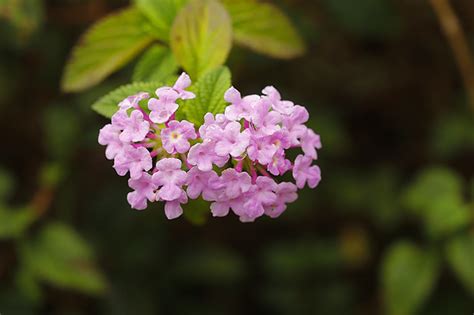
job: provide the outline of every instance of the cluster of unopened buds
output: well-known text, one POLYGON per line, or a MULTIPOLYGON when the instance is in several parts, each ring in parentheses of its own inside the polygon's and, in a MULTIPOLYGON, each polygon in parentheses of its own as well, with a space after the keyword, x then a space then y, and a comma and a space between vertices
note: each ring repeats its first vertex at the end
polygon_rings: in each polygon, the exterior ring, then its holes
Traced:
POLYGON ((193 199, 201 198, 210 202, 210 210, 213 216, 226 216, 231 209, 244 222, 250 222, 265 214, 273 218, 277 217, 286 209, 287 204, 297 200, 297 191, 307 184, 311 189, 317 186, 321 178, 319 167, 313 164, 321 145, 319 135, 305 125, 309 118, 308 111, 302 106, 281 99, 279 92, 272 85, 263 89, 263 95, 251 95, 243 97, 233 86, 225 93, 224 98, 229 104, 223 114, 206 113, 203 124, 198 128, 187 120, 175 121, 175 114, 179 107, 177 100, 187 100, 196 97, 193 93, 185 90, 192 84, 189 76, 183 73, 172 87, 160 87, 156 91, 157 98, 151 98, 147 92, 128 97, 118 104, 118 111, 111 117, 111 122, 100 130, 98 142, 106 147, 106 157, 114 162, 113 167, 120 176, 131 175, 128 184, 134 191, 128 194, 127 199, 133 209, 146 209, 148 202, 163 201, 166 216, 170 219, 178 218, 183 212, 182 205, 193 199), (300 150, 293 162, 288 159, 286 153, 295 148, 300 150), (291 172, 295 183, 283 180, 283 174, 291 172), (139 106, 145 102, 148 106, 139 106))

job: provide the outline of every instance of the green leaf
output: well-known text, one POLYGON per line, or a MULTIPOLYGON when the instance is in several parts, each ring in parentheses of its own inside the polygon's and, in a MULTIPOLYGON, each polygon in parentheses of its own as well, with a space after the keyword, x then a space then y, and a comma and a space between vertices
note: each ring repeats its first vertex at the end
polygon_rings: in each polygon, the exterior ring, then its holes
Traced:
POLYGON ((71 58, 68 60, 62 80, 62 90, 68 92, 75 92, 83 90, 97 84, 110 74, 123 66, 139 53, 148 45, 152 42, 153 38, 144 30, 143 23, 143 17, 137 9, 129 8, 117 13, 113 14, 101 20, 89 29, 83 36, 79 43, 74 47, 71 58))
POLYGON ((27 228, 32 224, 36 217, 32 209, 26 208, 6 209, 0 205, 0 239, 7 239, 20 237, 27 228))
POLYGON ((227 89, 229 89, 231 85, 231 75, 229 69, 225 65, 209 72, 196 82, 195 86, 191 89, 196 93, 196 98, 188 101, 183 106, 188 120, 199 126, 204 122, 204 116, 207 112, 214 114, 223 113, 227 104, 224 99, 224 95, 227 89))
POLYGON ((133 81, 138 82, 145 82, 149 81, 156 82, 165 82, 169 76, 175 74, 178 69, 178 65, 172 53, 169 48, 158 45, 155 45, 147 50, 147 52, 141 57, 134 70, 133 77, 133 81))
POLYGON ((420 173, 411 185, 409 185, 403 197, 404 205, 422 218, 425 224, 425 228, 430 236, 435 237, 443 237, 465 226, 469 221, 469 211, 462 197, 462 180, 458 175, 449 169, 441 168, 429 168, 420 173))
POLYGON ((76 232, 66 225, 58 223, 54 223, 45 227, 40 233, 37 239, 30 243, 23 244, 20 253, 22 262, 31 274, 37 279, 59 287, 77 290, 89 294, 101 294, 105 289, 105 281, 103 276, 95 265, 93 254, 89 246, 76 232))
POLYGON ((471 232, 471 234, 466 234, 458 237, 449 242, 446 249, 447 255, 448 260, 452 268, 459 278, 474 297, 474 236, 471 232))
POLYGON ((263 54, 278 58, 292 58, 302 55, 305 51, 305 46, 303 41, 289 19, 280 9, 269 3, 260 3, 254 0, 224 0, 223 2, 228 11, 231 16, 232 20, 235 41, 240 44, 263 54))
POLYGON ((136 5, 141 11, 150 21, 154 28, 153 35, 159 39, 165 41, 169 41, 171 27, 177 14, 188 0, 135 0, 136 5))
POLYGON ((208 71, 224 63, 231 48, 232 40, 232 29, 230 17, 224 7, 217 0, 191 0, 180 12, 176 18, 171 31, 171 47, 178 61, 189 74, 194 79, 198 78, 208 71))
POLYGON ((153 94, 158 87, 162 86, 162 83, 150 82, 136 82, 128 85, 124 85, 112 91, 95 102, 92 107, 95 111, 104 116, 109 118, 116 112, 118 108, 118 104, 127 97, 136 94, 140 92, 147 92, 153 94))
POLYGON ((382 279, 384 298, 386 309, 388 315, 408 315, 415 314, 430 295, 439 274, 439 258, 433 253, 423 250, 408 242, 399 242, 390 248, 384 258, 382 269, 382 279))

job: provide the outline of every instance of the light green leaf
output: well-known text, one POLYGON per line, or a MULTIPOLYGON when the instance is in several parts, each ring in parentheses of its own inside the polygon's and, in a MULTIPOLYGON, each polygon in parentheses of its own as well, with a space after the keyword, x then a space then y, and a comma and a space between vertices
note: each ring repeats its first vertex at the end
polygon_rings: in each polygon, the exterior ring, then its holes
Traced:
POLYGON ((466 234, 458 237, 449 242, 446 249, 447 255, 448 260, 452 268, 468 290, 474 297, 474 236, 471 232, 471 234, 466 234))
POLYGON ((138 82, 165 82, 168 77, 176 73, 178 69, 178 65, 172 53, 169 48, 160 45, 156 45, 147 50, 147 52, 141 57, 134 70, 133 77, 133 81, 138 82))
POLYGON ((269 3, 263 3, 253 0, 224 0, 223 2, 228 11, 231 16, 232 20, 235 41, 240 44, 263 54, 278 58, 292 58, 301 55, 305 52, 305 46, 303 41, 289 19, 280 9, 269 3))
POLYGON ((137 9, 129 8, 117 13, 113 14, 101 20, 93 26, 85 33, 80 41, 73 50, 72 55, 66 65, 65 72, 62 79, 62 89, 67 92, 75 92, 83 90, 96 84, 116 70, 122 67, 153 41, 153 38, 145 30, 143 26, 143 17, 137 9))
POLYGON ((188 0, 135 0, 136 5, 141 11, 150 21, 154 28, 153 31, 153 35, 159 39, 167 42, 169 39, 171 27, 175 18, 178 13, 188 0))
POLYGON ((128 85, 124 85, 112 91, 95 102, 92 106, 93 109, 104 116, 110 118, 118 109, 118 104, 123 100, 129 96, 134 95, 140 92, 147 92, 153 94, 158 87, 162 86, 162 83, 150 82, 136 82, 128 85))
POLYGON ((33 210, 29 208, 25 208, 7 209, 0 205, 0 239, 7 239, 20 237, 25 230, 31 225, 36 217, 33 210))
POLYGON ((386 254, 382 266, 382 279, 384 298, 386 310, 388 315, 410 315, 416 313, 429 296, 435 285, 439 272, 439 258, 433 253, 423 250, 408 242, 399 242, 391 247, 386 254))
POLYGON ((45 227, 40 233, 37 239, 31 243, 24 243, 20 253, 22 262, 31 273, 33 273, 35 278, 59 287, 77 290, 89 294, 101 294, 105 289, 105 279, 95 265, 93 254, 89 246, 76 232, 66 225, 58 223, 54 223, 45 227))
POLYGON ((194 79, 198 78, 208 71, 224 63, 230 50, 232 42, 232 29, 230 17, 224 7, 217 0, 191 0, 180 12, 176 18, 171 31, 171 47, 178 61, 190 75, 194 79))
POLYGON ((218 113, 223 113, 227 104, 224 99, 224 95, 227 89, 229 89, 231 85, 231 75, 229 70, 226 66, 222 66, 207 73, 200 79, 196 83, 192 90, 196 94, 196 98, 188 101, 183 106, 188 120, 199 126, 204 122, 204 115, 207 113, 217 114, 218 113))

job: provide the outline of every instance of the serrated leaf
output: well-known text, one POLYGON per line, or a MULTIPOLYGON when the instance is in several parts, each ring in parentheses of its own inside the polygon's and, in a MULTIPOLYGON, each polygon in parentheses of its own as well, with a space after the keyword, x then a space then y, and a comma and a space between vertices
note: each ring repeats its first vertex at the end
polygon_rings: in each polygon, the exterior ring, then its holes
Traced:
POLYGON ((154 36, 164 41, 169 41, 171 27, 177 14, 182 8, 188 0, 135 0, 135 4, 141 11, 150 21, 154 28, 154 36))
POLYGON ((128 85, 124 85, 112 91, 95 102, 92 107, 95 111, 104 116, 110 118, 118 109, 118 104, 124 99, 129 96, 134 95, 140 92, 147 92, 153 94, 158 87, 162 86, 162 83, 150 82, 136 82, 128 85))
POLYGON ((235 41, 240 44, 263 54, 278 58, 292 58, 301 55, 305 52, 305 46, 303 41, 289 19, 280 9, 269 3, 261 3, 254 0, 224 0, 223 2, 228 11, 231 16, 232 20, 235 41))
POLYGON ((66 225, 58 223, 52 223, 44 228, 40 233, 37 239, 31 243, 23 244, 20 254, 23 263, 29 272, 33 274, 36 279, 46 282, 59 287, 77 290, 89 294, 101 294, 105 289, 105 281, 103 276, 95 265, 94 256, 90 247, 76 232, 66 225))
POLYGON ((171 47, 177 60, 189 74, 194 79, 198 78, 208 71, 218 66, 223 64, 226 60, 232 44, 232 29, 230 17, 224 7, 217 0, 191 0, 180 12, 176 18, 171 31, 171 47))
POLYGON ((176 73, 178 69, 178 65, 170 49, 166 47, 158 45, 155 45, 147 50, 145 54, 141 57, 134 70, 133 77, 133 81, 138 82, 163 82, 170 76, 176 73))
POLYGON ((29 208, 23 208, 9 209, 5 208, 0 205, 0 239, 7 239, 20 237, 27 228, 32 224, 36 217, 34 211, 29 208))
POLYGON ((229 69, 223 66, 206 73, 201 79, 200 78, 192 89, 196 95, 196 98, 188 101, 183 106, 188 120, 199 126, 204 122, 204 116, 207 112, 214 114, 223 113, 227 104, 224 99, 224 95, 227 89, 229 89, 231 85, 231 75, 229 69))
POLYGON ((143 17, 137 9, 133 8, 129 8, 120 12, 112 14, 96 23, 85 33, 80 41, 74 48, 71 57, 67 63, 61 84, 63 91, 70 92, 75 92, 83 90, 96 84, 116 70, 122 67, 153 41, 153 37, 146 32, 143 26, 143 17))
POLYGON ((446 249, 447 255, 448 260, 452 268, 460 280, 470 292, 471 295, 474 296, 474 234, 465 234, 454 239, 449 242, 446 249))
POLYGON ((439 273, 439 258, 433 253, 423 250, 408 242, 399 242, 391 247, 386 254, 382 266, 382 280, 385 306, 388 315, 410 315, 415 314, 426 300, 433 289, 439 273))

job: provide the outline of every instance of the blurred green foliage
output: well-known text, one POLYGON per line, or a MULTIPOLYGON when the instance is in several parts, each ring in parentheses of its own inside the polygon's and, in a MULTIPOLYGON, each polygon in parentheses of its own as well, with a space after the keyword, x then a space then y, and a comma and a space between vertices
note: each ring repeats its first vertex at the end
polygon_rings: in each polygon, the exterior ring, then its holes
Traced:
MULTIPOLYGON (((233 46, 228 62, 232 78, 226 68, 218 68, 206 76, 207 103, 217 110, 223 105, 213 101, 213 92, 220 94, 231 83, 246 93, 273 83, 284 96, 308 107, 312 118, 309 125, 322 135, 323 147, 319 159, 324 178, 316 191, 305 190, 278 220, 264 219, 254 224, 241 224, 233 217, 211 219, 200 201, 187 205, 183 220, 166 222, 161 205, 156 205, 143 212, 131 211, 126 203, 127 183, 116 175, 97 144, 97 131, 106 121, 90 110, 91 103, 102 115, 110 115, 119 100, 142 89, 153 93, 158 83, 148 81, 165 81, 186 63, 170 54, 170 35, 175 17, 186 1, 166 0, 133 1, 134 10, 123 0, 45 1, 11 0, 0 2, 0 129, 4 142, 0 162, 0 314, 355 314, 422 315, 470 314, 474 306, 474 172, 473 116, 463 101, 462 89, 452 58, 427 2, 382 0, 340 1, 303 1, 283 0, 256 4, 251 0, 222 1, 232 20, 233 42, 259 53, 282 58, 300 56, 306 48, 308 53, 293 61, 275 61, 233 46), (95 25, 72 55, 92 52, 95 67, 87 63, 68 66, 80 70, 67 80, 77 89, 91 88, 77 95, 59 93, 61 71, 68 59, 75 42, 90 25, 95 25), (96 32, 103 23, 111 30, 110 37, 96 32), (141 18, 116 18, 131 10, 141 18), (248 9, 248 4, 266 7, 261 10, 248 9), (108 43, 111 38, 121 40, 117 46, 108 43)), ((452 1, 471 39, 474 7, 470 0, 452 1)))

